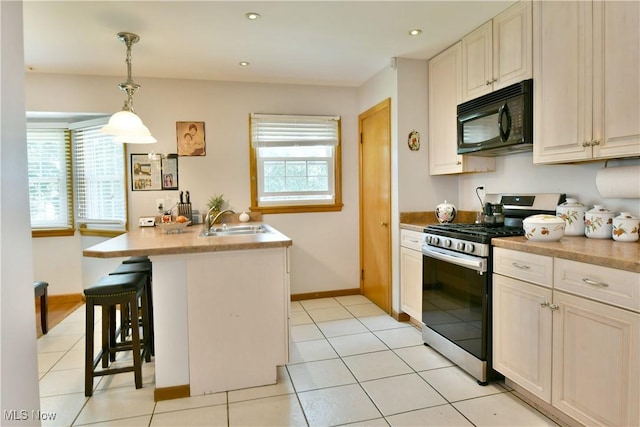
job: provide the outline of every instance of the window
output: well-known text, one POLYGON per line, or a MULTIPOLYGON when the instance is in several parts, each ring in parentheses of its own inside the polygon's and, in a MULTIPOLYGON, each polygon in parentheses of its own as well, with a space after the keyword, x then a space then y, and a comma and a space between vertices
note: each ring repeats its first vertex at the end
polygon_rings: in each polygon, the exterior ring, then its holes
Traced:
POLYGON ((111 136, 103 134, 100 130, 104 123, 102 120, 90 122, 73 125, 74 183, 76 218, 80 225, 83 234, 103 234, 95 230, 113 230, 126 231, 127 219, 126 190, 126 177, 124 144, 115 141, 111 136))
POLYGON ((74 235, 75 224, 80 224, 81 234, 108 236, 119 234, 127 229, 126 182, 124 144, 115 142, 111 137, 101 133, 100 129, 105 119, 75 123, 74 125, 29 122, 27 132, 29 191, 32 233, 34 237, 49 236, 74 235))
POLYGON ((65 127, 48 124, 46 128, 41 128, 36 125, 30 125, 27 130, 27 140, 29 191, 31 225, 34 233, 39 234, 45 233, 61 235, 73 235, 74 230, 71 167, 71 132, 65 127))
POLYGON ((340 210, 342 206, 341 195, 341 173, 340 118, 335 116, 308 116, 251 114, 251 180, 252 210, 267 213, 328 211, 340 210))

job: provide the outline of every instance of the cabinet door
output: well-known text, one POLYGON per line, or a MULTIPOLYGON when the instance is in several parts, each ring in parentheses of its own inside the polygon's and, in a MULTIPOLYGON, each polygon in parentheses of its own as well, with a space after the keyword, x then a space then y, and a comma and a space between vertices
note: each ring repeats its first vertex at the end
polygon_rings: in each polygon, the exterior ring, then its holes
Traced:
POLYGON ((533 5, 534 39, 534 148, 533 157, 534 163, 554 163, 590 159, 592 150, 587 142, 592 140, 591 131, 592 127, 591 22, 591 2, 576 1, 568 2, 535 1, 533 5))
POLYGON ((640 384, 640 315, 628 311, 559 292, 554 292, 554 302, 561 308, 554 313, 553 326, 553 405, 585 425, 622 426, 640 426, 639 392, 640 384))
POLYGON ((532 77, 533 73, 532 66, 533 55, 532 50, 532 6, 531 1, 523 0, 508 9, 493 19, 493 69, 492 73, 493 89, 499 89, 532 77))
POLYGON ((495 158, 457 155, 457 106, 461 101, 461 41, 431 59, 429 63, 429 164, 431 175, 453 174, 467 172, 486 172, 495 170, 495 158))
POLYGON ((422 317, 422 279, 423 269, 422 265, 423 261, 421 252, 407 248, 401 246, 400 251, 401 256, 400 265, 400 276, 401 290, 400 294, 401 306, 401 310, 409 315, 413 318, 420 321, 422 317))
POLYGON ((551 403, 552 311, 547 307, 552 298, 552 290, 500 275, 493 275, 493 368, 543 400, 551 403))
POLYGON ((491 92, 493 88, 493 45, 492 40, 493 26, 491 20, 463 38, 462 43, 462 102, 467 101, 491 92))
POLYGON ((461 44, 460 42, 429 60, 429 151, 430 171, 431 175, 462 172, 462 156, 457 155, 457 106, 460 102, 461 64, 461 44))
POLYGON ((594 158, 607 158, 640 155, 640 2, 636 1, 627 2, 617 1, 593 3, 594 32, 594 140, 600 142, 592 148, 594 158))

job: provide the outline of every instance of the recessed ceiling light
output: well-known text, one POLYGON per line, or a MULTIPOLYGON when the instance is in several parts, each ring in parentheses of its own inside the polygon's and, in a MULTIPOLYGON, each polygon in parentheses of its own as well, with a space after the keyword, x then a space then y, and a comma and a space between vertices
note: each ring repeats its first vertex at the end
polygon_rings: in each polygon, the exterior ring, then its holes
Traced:
POLYGON ((250 20, 257 20, 259 17, 260 19, 260 14, 254 12, 250 12, 245 14, 245 17, 250 20))
POLYGON ((245 67, 250 65, 250 63, 246 61, 242 61, 238 63, 240 64, 238 65, 245 67))
POLYGON ((409 31, 409 35, 413 36, 417 36, 421 34, 422 32, 422 30, 420 29, 413 29, 409 31))

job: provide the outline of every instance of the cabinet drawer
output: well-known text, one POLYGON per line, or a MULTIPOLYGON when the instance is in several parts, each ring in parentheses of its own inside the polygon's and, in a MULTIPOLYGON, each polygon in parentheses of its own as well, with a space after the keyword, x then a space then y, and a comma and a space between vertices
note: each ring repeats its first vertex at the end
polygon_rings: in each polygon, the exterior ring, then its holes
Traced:
POLYGON ((556 258, 554 268, 554 288, 560 290, 638 312, 640 312, 640 273, 631 272, 564 259, 556 258))
POLYGON ((553 277, 553 258, 551 257, 523 252, 502 248, 494 248, 494 262, 493 269, 495 273, 514 278, 519 279, 551 288, 553 277))
POLYGON ((401 229, 400 237, 401 241, 400 242, 401 246, 416 250, 421 251, 421 247, 423 242, 423 233, 411 230, 401 229))

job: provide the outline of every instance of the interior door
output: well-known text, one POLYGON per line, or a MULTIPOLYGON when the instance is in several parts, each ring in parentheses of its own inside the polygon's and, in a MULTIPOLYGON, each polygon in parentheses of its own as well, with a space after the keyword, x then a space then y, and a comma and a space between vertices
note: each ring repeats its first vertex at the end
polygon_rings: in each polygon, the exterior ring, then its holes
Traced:
POLYGON ((359 115, 360 147, 359 155, 360 165, 360 231, 361 293, 390 314, 391 305, 391 234, 390 230, 391 202, 390 183, 391 179, 390 168, 390 100, 388 99, 359 115))

